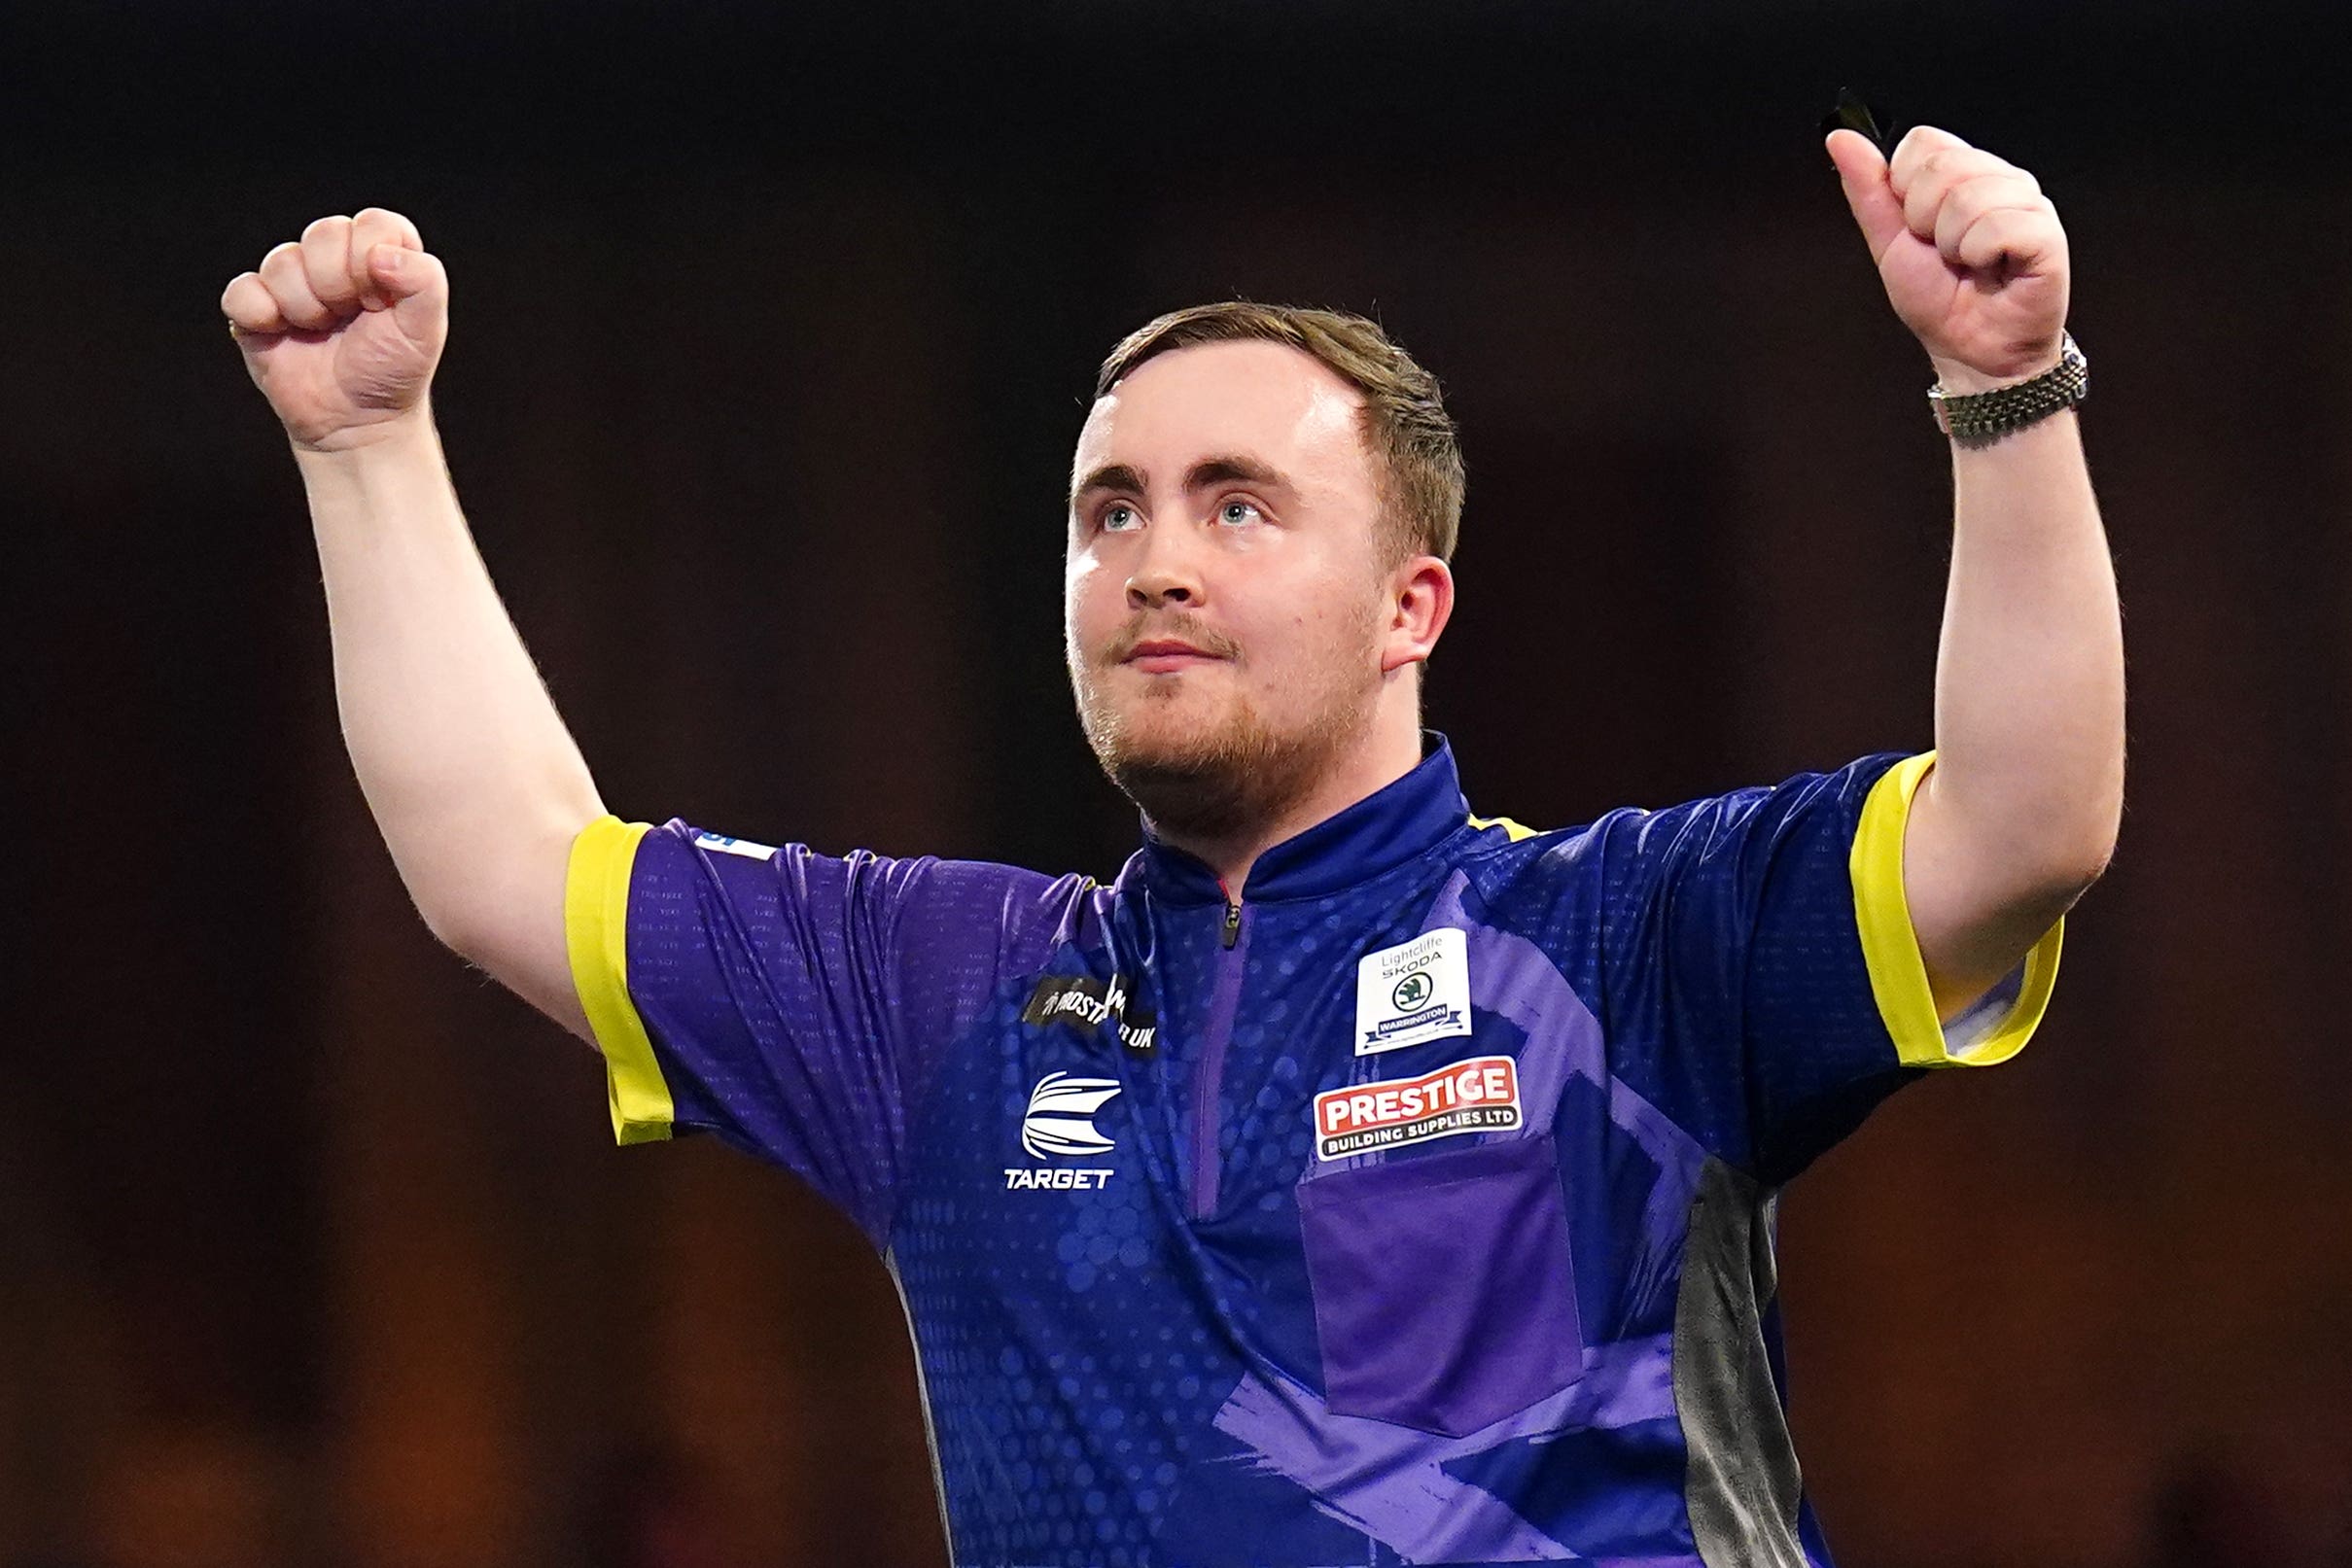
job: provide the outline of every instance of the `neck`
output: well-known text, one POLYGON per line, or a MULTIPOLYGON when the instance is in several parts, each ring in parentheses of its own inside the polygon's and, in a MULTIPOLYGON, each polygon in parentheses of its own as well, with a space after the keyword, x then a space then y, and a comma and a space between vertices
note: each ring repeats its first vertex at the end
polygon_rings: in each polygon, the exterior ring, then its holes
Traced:
POLYGON ((1230 900, 1240 901, 1254 863, 1268 850, 1315 826, 1401 779, 1422 761, 1418 706, 1398 715, 1385 712, 1326 767, 1309 789, 1285 809, 1230 836, 1206 836, 1160 832, 1160 841, 1199 858, 1216 874, 1230 900))

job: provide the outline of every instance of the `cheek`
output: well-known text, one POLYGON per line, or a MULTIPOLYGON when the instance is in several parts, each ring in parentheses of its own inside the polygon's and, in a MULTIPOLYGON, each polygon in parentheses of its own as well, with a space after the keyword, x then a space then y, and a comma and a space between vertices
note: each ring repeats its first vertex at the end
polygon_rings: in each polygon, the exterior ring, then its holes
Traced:
POLYGON ((1320 576, 1302 583, 1279 604, 1279 618, 1271 617, 1294 656, 1332 660, 1355 657, 1377 625, 1378 608, 1353 578, 1320 576))
POLYGON ((1073 553, 1067 558, 1065 577, 1065 626, 1073 634, 1101 619, 1102 586, 1107 576, 1099 558, 1089 551, 1073 553))
POLYGON ((1247 650, 1252 679, 1278 703, 1292 698, 1312 702, 1314 692, 1326 685, 1332 673, 1355 662, 1361 638, 1356 635, 1352 606, 1340 603, 1325 584, 1301 584, 1293 591, 1269 596, 1235 616, 1235 630, 1247 650))

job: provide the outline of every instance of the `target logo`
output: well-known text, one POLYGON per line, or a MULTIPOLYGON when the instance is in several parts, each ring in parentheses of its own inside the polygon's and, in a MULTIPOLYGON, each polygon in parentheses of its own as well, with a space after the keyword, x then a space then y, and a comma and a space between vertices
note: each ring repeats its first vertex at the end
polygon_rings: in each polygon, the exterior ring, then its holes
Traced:
POLYGON ((1023 1148, 1035 1158, 1100 1156, 1111 1152, 1115 1144, 1093 1125, 1092 1116, 1121 1090, 1116 1080, 1077 1077, 1058 1071, 1043 1077, 1033 1091, 1020 1133, 1023 1148))

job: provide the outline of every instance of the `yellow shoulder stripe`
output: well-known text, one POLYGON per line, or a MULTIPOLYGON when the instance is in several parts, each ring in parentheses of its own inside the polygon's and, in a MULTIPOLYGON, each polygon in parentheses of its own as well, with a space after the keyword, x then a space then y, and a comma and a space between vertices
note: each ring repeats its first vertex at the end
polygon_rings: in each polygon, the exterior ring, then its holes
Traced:
POLYGON ((1507 818, 1481 818, 1473 814, 1467 819, 1471 827, 1481 829, 1499 826, 1505 830, 1509 840, 1514 842, 1535 836, 1538 832, 1507 818))
POLYGON ((565 909, 568 951, 575 987, 606 1063, 609 1103, 616 1141, 626 1145, 670 1137, 675 1107, 644 1024, 628 991, 626 942, 630 880, 637 849, 649 827, 607 816, 587 825, 574 841, 568 864, 565 909))
POLYGON ((2054 988, 2062 941, 2063 920, 2053 925, 2026 956, 2020 992, 2003 1017, 1956 1050, 1949 1047, 1932 996, 1904 889, 1903 855, 1909 811, 1917 787, 1934 765, 1933 751, 1905 759, 1880 778, 1866 800, 1850 854, 1849 865, 1861 944, 1878 1007, 1903 1063, 1914 1066, 1990 1065, 2005 1062, 2022 1050, 2040 1025, 2054 988))

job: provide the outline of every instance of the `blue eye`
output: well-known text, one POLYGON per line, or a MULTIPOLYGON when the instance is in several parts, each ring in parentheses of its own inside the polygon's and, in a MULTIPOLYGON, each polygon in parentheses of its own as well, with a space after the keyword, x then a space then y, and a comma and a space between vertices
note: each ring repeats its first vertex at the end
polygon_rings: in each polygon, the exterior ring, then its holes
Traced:
POLYGON ((1128 531, 1140 524, 1140 516, 1132 505, 1122 503, 1109 505, 1100 513, 1099 526, 1106 531, 1128 531))
POLYGON ((1218 516, 1220 523, 1237 526, 1259 520, 1262 515, 1254 505, 1244 501, 1234 500, 1223 504, 1219 509, 1218 516))

